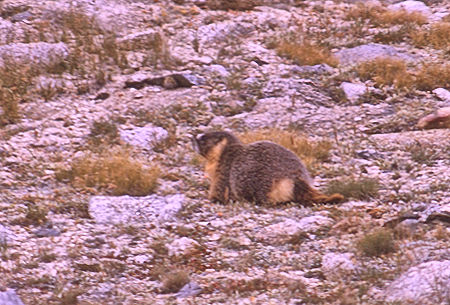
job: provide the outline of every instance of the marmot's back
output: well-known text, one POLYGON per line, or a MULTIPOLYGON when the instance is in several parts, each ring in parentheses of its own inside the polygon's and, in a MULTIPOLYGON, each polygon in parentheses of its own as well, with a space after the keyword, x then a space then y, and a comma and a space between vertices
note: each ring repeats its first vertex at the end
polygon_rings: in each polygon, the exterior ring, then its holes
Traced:
POLYGON ((226 202, 230 199, 239 200, 245 200, 257 203, 276 203, 292 201, 307 205, 312 203, 329 202, 340 202, 344 197, 338 193, 327 197, 311 187, 311 179, 306 168, 302 162, 294 153, 279 145, 268 141, 257 142, 247 145, 242 144, 235 136, 226 132, 213 132, 201 135, 193 139, 194 149, 207 159, 205 170, 211 182, 209 199, 226 202))

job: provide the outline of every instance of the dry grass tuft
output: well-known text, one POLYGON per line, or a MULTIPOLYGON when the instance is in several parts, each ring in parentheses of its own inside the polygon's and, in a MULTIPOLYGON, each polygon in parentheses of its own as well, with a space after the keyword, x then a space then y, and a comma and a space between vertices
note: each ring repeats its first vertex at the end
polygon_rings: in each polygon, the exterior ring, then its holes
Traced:
POLYGON ((88 155, 74 161, 69 170, 62 170, 57 173, 57 180, 68 180, 76 187, 80 187, 89 189, 94 188, 105 191, 114 195, 121 195, 144 196, 153 192, 157 185, 157 180, 160 174, 159 167, 153 166, 148 168, 138 161, 132 159, 126 151, 114 151, 105 153, 99 156, 88 155))
POLYGON ((239 137, 243 143, 249 143, 266 140, 274 142, 294 152, 303 162, 310 170, 318 161, 326 161, 329 159, 332 146, 331 142, 327 141, 321 141, 313 142, 302 136, 292 131, 287 131, 275 129, 268 129, 266 130, 250 131, 240 134, 239 137))
POLYGON ((295 42, 287 40, 283 40, 275 46, 278 55, 293 60, 296 64, 301 65, 315 65, 324 63, 333 66, 338 66, 338 60, 332 55, 331 51, 327 48, 313 43, 308 41, 300 42, 295 42))
MULTIPOLYGON (((448 63, 443 65, 439 64, 422 65, 422 68, 416 73, 415 78, 414 84, 417 89, 422 90, 432 90, 439 87, 447 88, 450 87, 450 63, 448 63)), ((450 46, 450 39, 449 44, 450 46)))
POLYGON ((406 64, 403 60, 399 59, 392 58, 386 57, 380 57, 373 60, 360 63, 355 69, 359 77, 363 80, 367 80, 371 79, 381 86, 392 85, 398 88, 412 87, 414 80, 412 76, 408 73, 406 64))
POLYGON ((425 24, 427 22, 427 18, 419 12, 408 12, 405 10, 389 10, 386 8, 379 5, 372 5, 364 3, 358 3, 355 8, 352 9, 347 13, 346 18, 348 20, 365 20, 369 21, 372 25, 379 26, 388 27, 394 25, 412 24, 421 25, 425 24))
POLYGON ((372 198, 377 196, 380 187, 378 181, 374 179, 370 178, 363 178, 359 179, 352 179, 334 180, 329 183, 327 187, 326 193, 331 194, 338 193, 342 194, 346 198, 353 198, 362 200, 372 198))
POLYGON ((204 5, 208 8, 214 10, 232 10, 241 11, 250 10, 259 5, 263 5, 264 1, 258 0, 244 0, 246 1, 238 0, 207 0, 204 5))
POLYGON ((442 49, 450 51, 450 22, 441 21, 443 22, 438 22, 432 25, 429 30, 415 31, 411 33, 411 37, 414 45, 420 47, 431 46, 437 49, 442 49))
POLYGON ((162 282, 163 282, 162 288, 162 292, 165 293, 175 293, 179 291, 182 287, 189 283, 190 279, 189 274, 187 271, 183 270, 175 270, 163 276, 162 282))
POLYGON ((357 243, 357 247, 364 255, 369 256, 378 256, 391 253, 395 251, 395 245, 392 233, 385 229, 379 229, 375 231, 366 235, 360 239, 357 243))

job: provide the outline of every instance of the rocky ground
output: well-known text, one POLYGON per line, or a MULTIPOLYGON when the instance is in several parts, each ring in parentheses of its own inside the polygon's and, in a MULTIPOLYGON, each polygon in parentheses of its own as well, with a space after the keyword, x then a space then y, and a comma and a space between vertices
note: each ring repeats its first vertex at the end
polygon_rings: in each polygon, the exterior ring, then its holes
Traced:
POLYGON ((450 93, 450 4, 446 1, 287 1, 152 0, 53 1, 5 0, 0 2, 0 272, 0 304, 407 304, 450 304, 450 125, 449 121, 450 93), (287 136, 292 143, 304 137, 311 143, 328 143, 324 158, 314 151, 310 167, 318 189, 346 194, 346 202, 333 206, 303 207, 297 204, 270 207, 241 202, 222 205, 207 201, 208 183, 203 175, 202 160, 191 150, 190 135, 213 129, 227 129, 247 139, 256 133, 265 134, 275 141, 287 136))

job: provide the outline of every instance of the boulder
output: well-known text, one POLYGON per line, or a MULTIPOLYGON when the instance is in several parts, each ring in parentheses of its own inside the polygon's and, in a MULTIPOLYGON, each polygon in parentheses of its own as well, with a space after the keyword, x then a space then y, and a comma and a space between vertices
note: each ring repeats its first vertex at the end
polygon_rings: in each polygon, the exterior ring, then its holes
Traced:
POLYGON ((361 45, 356 47, 345 49, 339 50, 333 54, 338 58, 340 65, 352 65, 357 64, 361 62, 373 60, 379 57, 392 57, 409 61, 414 61, 414 57, 411 55, 401 51, 397 50, 395 47, 387 45, 374 43, 369 43, 371 44, 361 45))
POLYGON ((7 65, 14 65, 39 69, 44 69, 59 64, 69 56, 69 49, 65 43, 54 43, 38 42, 36 43, 16 43, 0 46, 0 67, 7 65))
POLYGON ((127 128, 121 128, 119 131, 121 140, 131 145, 138 146, 147 149, 151 149, 168 138, 169 135, 167 131, 161 127, 156 126, 149 124, 143 127, 139 127, 131 126, 127 128))
POLYGON ((391 302, 399 302, 407 304, 427 304, 442 305, 447 304, 450 296, 450 260, 443 261, 435 261, 427 262, 411 268, 389 285, 385 291, 386 297, 386 301, 391 302))
POLYGON ((326 253, 322 258, 322 270, 326 277, 330 279, 337 279, 342 278, 351 274, 356 270, 354 254, 350 253, 326 253))
POLYGON ((388 9, 393 10, 398 10, 402 9, 410 13, 414 12, 424 14, 422 15, 427 16, 431 15, 431 10, 424 2, 420 1, 407 0, 409 1, 404 1, 388 6, 388 9))
POLYGON ((185 199, 185 195, 179 194, 164 196, 159 196, 153 193, 153 195, 142 197, 120 196, 92 196, 89 202, 89 212, 91 216, 97 223, 108 224, 127 224, 135 222, 142 223, 146 222, 161 223, 171 221, 175 219, 177 213, 182 209, 185 199))
POLYGON ((417 126, 419 128, 425 129, 446 128, 450 128, 450 107, 445 107, 443 108, 437 109, 436 111, 422 118, 418 121, 417 126))
POLYGON ((343 82, 342 84, 341 82, 340 88, 343 90, 346 97, 350 102, 354 103, 368 90, 366 86, 362 84, 356 84, 347 82, 343 82))
POLYGON ((3 292, 0 292, 0 304, 3 305, 24 305, 24 304, 14 290, 10 289, 7 290, 3 292))

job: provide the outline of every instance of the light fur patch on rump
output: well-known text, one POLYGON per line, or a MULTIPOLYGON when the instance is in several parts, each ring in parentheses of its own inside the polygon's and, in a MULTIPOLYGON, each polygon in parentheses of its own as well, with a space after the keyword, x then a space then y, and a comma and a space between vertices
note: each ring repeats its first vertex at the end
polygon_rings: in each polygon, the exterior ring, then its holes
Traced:
POLYGON ((268 195, 268 198, 271 203, 274 203, 285 202, 293 200, 294 188, 294 181, 289 178, 285 178, 273 183, 271 190, 268 195))

